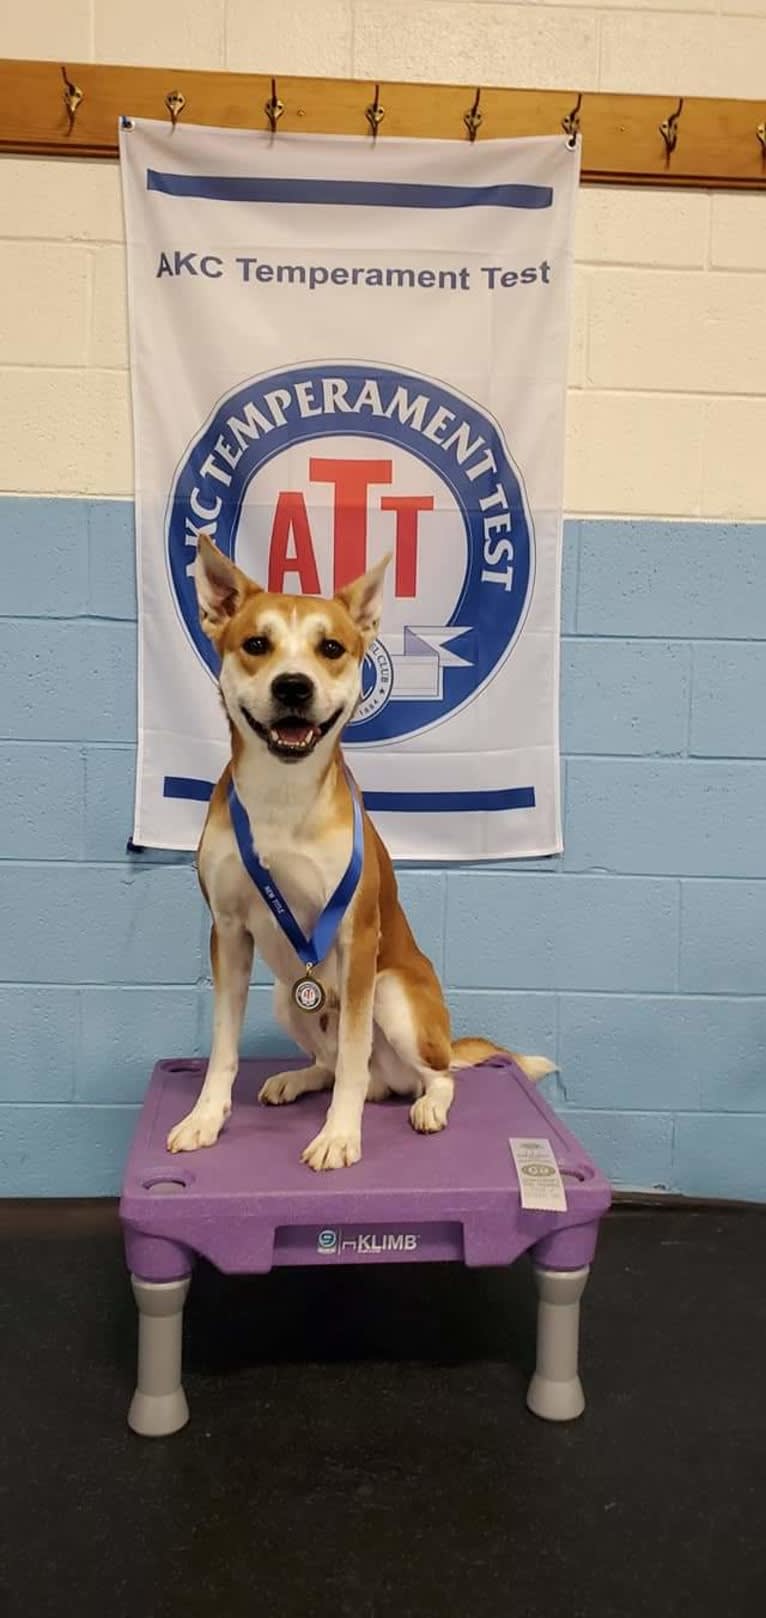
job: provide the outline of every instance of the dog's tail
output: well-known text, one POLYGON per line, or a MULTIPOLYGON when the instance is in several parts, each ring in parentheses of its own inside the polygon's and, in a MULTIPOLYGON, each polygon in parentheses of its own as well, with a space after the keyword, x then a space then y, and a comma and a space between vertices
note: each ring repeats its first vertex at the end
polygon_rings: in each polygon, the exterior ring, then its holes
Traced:
POLYGON ((550 1073, 557 1071, 556 1064, 544 1057, 535 1055, 528 1055, 510 1051, 483 1038, 475 1037, 464 1037, 453 1042, 450 1066, 452 1071, 469 1066, 478 1065, 492 1057, 500 1055, 512 1059, 532 1082, 537 1082, 550 1073))

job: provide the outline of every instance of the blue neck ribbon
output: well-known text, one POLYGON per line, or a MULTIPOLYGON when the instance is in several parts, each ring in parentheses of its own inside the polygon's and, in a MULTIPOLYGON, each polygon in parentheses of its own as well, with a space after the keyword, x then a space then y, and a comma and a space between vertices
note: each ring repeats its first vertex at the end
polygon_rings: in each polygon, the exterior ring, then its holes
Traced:
POLYGON ((263 866, 254 847, 249 818, 237 794, 232 780, 228 793, 229 810, 241 858, 250 877, 306 968, 311 970, 326 957, 334 942, 342 920, 357 888, 363 862, 363 817, 359 792, 352 786, 353 818, 353 839, 351 856, 345 872, 317 921, 310 937, 306 937, 277 885, 263 866))

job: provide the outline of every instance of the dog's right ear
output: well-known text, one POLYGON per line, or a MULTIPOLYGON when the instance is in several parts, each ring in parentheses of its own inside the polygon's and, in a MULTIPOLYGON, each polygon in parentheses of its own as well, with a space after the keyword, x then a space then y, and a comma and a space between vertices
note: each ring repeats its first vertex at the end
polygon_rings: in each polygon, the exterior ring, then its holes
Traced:
POLYGON ((216 547, 209 535, 200 533, 194 573, 200 620, 203 630, 211 639, 216 640, 230 619, 241 607, 248 596, 259 593, 262 587, 251 580, 228 558, 216 547))

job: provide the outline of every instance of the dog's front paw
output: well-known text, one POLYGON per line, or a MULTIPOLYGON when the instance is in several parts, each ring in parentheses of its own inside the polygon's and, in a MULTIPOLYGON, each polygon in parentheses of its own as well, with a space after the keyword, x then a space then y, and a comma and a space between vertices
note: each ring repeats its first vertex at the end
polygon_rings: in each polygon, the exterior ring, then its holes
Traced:
POLYGON ((449 1105, 442 1100, 426 1094, 419 1098, 412 1106, 410 1110, 410 1121, 414 1129, 420 1133, 434 1133, 443 1130, 447 1124, 449 1105))
POLYGON ((171 1130, 167 1138, 167 1147, 170 1152, 192 1151, 215 1144, 230 1110, 219 1106, 213 1107, 198 1104, 182 1121, 171 1130))
POLYGON ((359 1161, 361 1157, 361 1140, 359 1135, 335 1132, 326 1125, 302 1153, 302 1161, 317 1172, 349 1166, 359 1161))

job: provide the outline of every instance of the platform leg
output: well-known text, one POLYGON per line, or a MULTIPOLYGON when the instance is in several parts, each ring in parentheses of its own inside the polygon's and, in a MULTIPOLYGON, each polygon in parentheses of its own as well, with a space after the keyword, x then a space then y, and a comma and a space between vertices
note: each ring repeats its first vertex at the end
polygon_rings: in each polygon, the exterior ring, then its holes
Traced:
POLYGON ((169 1435, 183 1427, 189 1419, 189 1409, 181 1381, 183 1309, 189 1286, 189 1277, 166 1283, 152 1283, 130 1276, 138 1311, 138 1363, 137 1384, 128 1415, 128 1424, 138 1435, 151 1437, 169 1435))
POLYGON ((588 1267, 572 1271, 553 1271, 535 1265, 535 1276, 538 1294, 537 1355, 536 1368, 527 1393, 527 1406, 538 1416, 550 1421, 566 1421, 580 1416, 586 1404, 578 1371, 578 1357, 580 1302, 590 1271, 588 1267))

